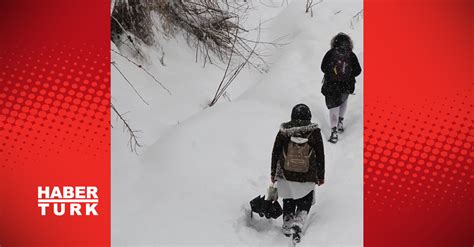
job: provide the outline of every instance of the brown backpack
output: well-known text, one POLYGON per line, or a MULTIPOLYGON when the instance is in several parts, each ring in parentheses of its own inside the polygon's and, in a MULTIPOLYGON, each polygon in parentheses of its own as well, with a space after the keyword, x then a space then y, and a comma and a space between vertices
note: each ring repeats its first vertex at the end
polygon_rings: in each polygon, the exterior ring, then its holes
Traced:
MULTIPOLYGON (((312 153, 312 148, 307 141, 303 142, 296 142, 292 140, 294 138, 291 138, 288 144, 287 153, 283 152, 284 160, 284 169, 287 171, 302 173, 308 172, 310 164, 310 157, 312 153)), ((306 139, 310 138, 308 136, 306 139)))

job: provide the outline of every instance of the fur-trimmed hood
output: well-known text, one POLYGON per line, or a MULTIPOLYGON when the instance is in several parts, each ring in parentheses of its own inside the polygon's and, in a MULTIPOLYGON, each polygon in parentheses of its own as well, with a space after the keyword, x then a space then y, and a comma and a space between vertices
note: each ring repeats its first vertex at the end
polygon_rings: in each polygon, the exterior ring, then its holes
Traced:
POLYGON ((351 51, 353 50, 353 44, 352 40, 349 35, 341 32, 332 38, 331 43, 331 48, 333 49, 340 48, 351 51))
POLYGON ((318 124, 314 123, 312 123, 309 121, 292 121, 281 124, 280 129, 280 133, 288 137, 294 136, 299 137, 305 137, 310 133, 319 128, 318 124))

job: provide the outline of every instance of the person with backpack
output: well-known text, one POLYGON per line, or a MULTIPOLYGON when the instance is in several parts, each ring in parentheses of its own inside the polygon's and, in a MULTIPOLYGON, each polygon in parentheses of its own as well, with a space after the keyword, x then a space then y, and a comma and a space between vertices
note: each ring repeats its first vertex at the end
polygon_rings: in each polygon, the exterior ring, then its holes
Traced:
POLYGON ((354 93, 356 78, 361 72, 361 68, 357 56, 352 52, 353 46, 351 38, 346 33, 339 33, 331 40, 331 48, 325 55, 322 61, 321 68, 324 74, 323 85, 321 91, 325 98, 326 105, 329 110, 329 114, 331 129, 331 135, 328 141, 335 144, 338 140, 338 133, 342 133, 344 130, 343 123, 344 117, 347 107, 347 100, 349 95, 354 93))
POLYGON ((302 228, 314 201, 314 191, 316 183, 319 186, 324 184, 325 165, 324 150, 320 129, 317 124, 311 122, 311 112, 308 106, 304 104, 299 104, 293 107, 291 115, 291 121, 282 124, 275 140, 272 153, 271 168, 271 181, 276 184, 278 191, 278 197, 283 198, 283 222, 282 231, 288 237, 293 236, 293 241, 300 242, 302 228))

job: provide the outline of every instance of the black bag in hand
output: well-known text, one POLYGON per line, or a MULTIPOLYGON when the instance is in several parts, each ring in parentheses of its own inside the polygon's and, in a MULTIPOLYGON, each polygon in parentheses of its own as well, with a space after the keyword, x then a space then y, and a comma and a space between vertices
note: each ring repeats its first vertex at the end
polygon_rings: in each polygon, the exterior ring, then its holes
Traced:
POLYGON ((265 196, 257 196, 257 197, 250 201, 250 204, 252 212, 251 217, 253 217, 253 212, 257 213, 261 217, 265 216, 268 220, 270 218, 277 219, 281 214, 282 216, 282 209, 278 201, 265 200, 265 196))

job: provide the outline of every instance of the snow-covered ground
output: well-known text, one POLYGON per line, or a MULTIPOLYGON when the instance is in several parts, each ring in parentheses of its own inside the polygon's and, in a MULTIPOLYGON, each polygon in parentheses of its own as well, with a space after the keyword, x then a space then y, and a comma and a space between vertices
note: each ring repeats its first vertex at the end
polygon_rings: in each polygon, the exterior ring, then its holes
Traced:
MULTIPOLYGON (((121 112, 130 112, 125 115, 135 129, 141 130, 141 141, 144 146, 137 155, 129 151, 127 133, 123 132, 119 122, 112 118, 112 245, 202 245, 251 245, 286 246, 290 240, 280 233, 282 219, 272 220, 249 217, 249 200, 260 194, 264 194, 270 182, 270 161, 273 142, 281 123, 289 120, 292 107, 299 103, 305 103, 311 108, 314 122, 319 123, 325 140, 329 135, 328 112, 320 92, 322 75, 320 64, 332 37, 340 31, 350 34, 354 41, 354 51, 363 65, 362 19, 353 18, 362 8, 362 1, 335 0, 322 2, 313 7, 314 18, 304 13, 305 1, 297 0, 285 2, 275 1, 254 1, 246 25, 252 26, 263 20, 262 40, 274 40, 284 36, 286 45, 267 49, 269 72, 261 74, 250 69, 244 70, 228 91, 231 101, 222 98, 218 104, 209 108, 207 104, 214 94, 223 72, 218 67, 194 62, 195 51, 187 46, 183 39, 162 40, 165 66, 160 65, 160 50, 148 49, 147 54, 151 64, 149 68, 171 91, 171 96, 144 73, 118 56, 111 56, 117 65, 131 80, 149 105, 145 105, 133 92, 117 71, 112 67, 112 102, 121 112)), ((356 95, 350 97, 345 123, 346 131, 335 146, 325 141, 326 165, 326 185, 316 188, 317 198, 309 216, 301 246, 361 246, 363 241, 362 138, 363 82, 362 75, 357 78, 356 95)))

